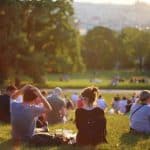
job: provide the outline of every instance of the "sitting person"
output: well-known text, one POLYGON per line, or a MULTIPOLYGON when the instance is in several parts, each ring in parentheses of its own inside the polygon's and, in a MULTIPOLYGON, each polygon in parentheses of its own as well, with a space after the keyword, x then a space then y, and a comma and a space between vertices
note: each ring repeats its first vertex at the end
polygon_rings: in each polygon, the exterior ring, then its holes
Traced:
POLYGON ((98 94, 98 89, 94 87, 91 87, 84 89, 81 95, 84 102, 84 107, 82 108, 78 108, 76 111, 75 116, 75 120, 76 126, 78 130, 77 137, 76 136, 77 143, 78 145, 83 146, 92 145, 96 146, 98 144, 106 142, 106 119, 104 115, 104 111, 98 107, 96 107, 95 108, 94 103, 97 98, 98 94))
POLYGON ((54 124, 61 123, 66 121, 66 114, 67 116, 66 109, 66 104, 64 99, 62 95, 63 95, 62 89, 58 87, 56 88, 55 88, 52 95, 47 98, 47 99, 49 103, 52 107, 53 109, 48 115, 48 123, 50 124, 54 124))
POLYGON ((5 122, 10 123, 10 99, 11 95, 15 92, 17 88, 16 87, 11 85, 12 86, 8 86, 6 89, 6 94, 0 95, 0 121, 1 121, 5 122))
MULTIPOLYGON (((45 114, 43 114, 37 118, 36 126, 37 128, 41 128, 44 130, 42 131, 48 132, 49 131, 48 126, 47 118, 47 114, 43 113, 45 114)), ((43 104, 40 98, 37 98, 35 102, 37 102, 34 104, 41 106, 43 106, 43 104)), ((41 93, 43 96, 44 97, 46 98, 48 94, 47 93, 45 90, 42 90, 41 93)))
POLYGON ((145 91, 141 92, 141 93, 139 97, 139 101, 138 102, 133 104, 131 108, 130 118, 130 122, 131 132, 134 133, 141 133, 150 134, 150 92, 146 91, 145 91))
POLYGON ((118 95, 114 97, 112 104, 112 108, 116 114, 117 112, 118 114, 119 109, 120 97, 118 95))
POLYGON ((75 107, 77 106, 77 102, 79 98, 78 93, 76 93, 76 92, 72 94, 71 99, 75 107))
POLYGON ((127 110, 126 109, 127 103, 128 101, 126 97, 125 96, 121 99, 123 100, 120 100, 119 105, 119 113, 121 114, 125 114, 127 110))
POLYGON ((51 106, 49 104, 46 99, 42 96, 41 92, 37 88, 30 86, 27 85, 17 91, 12 95, 12 99, 16 99, 21 93, 23 96, 23 103, 19 103, 15 101, 12 102, 11 107, 11 116, 12 134, 12 138, 15 143, 14 144, 18 143, 16 142, 24 141, 29 142, 32 137, 34 133, 36 124, 36 118, 42 114, 48 112, 52 110, 51 106), (35 101, 38 96, 41 100, 43 104, 43 106, 36 105, 35 102, 35 101))
POLYGON ((107 107, 107 105, 104 99, 101 94, 100 94, 97 101, 97 106, 105 111, 107 107))

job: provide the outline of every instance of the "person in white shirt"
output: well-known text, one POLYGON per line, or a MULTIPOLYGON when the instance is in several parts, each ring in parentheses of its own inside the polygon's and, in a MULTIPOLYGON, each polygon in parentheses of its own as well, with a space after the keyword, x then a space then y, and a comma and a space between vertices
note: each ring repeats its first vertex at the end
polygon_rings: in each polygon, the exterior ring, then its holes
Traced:
POLYGON ((71 97, 71 99, 75 107, 77 106, 77 103, 79 99, 79 97, 77 93, 73 93, 71 97))
POLYGON ((123 100, 120 100, 119 105, 119 113, 121 114, 125 114, 126 113, 127 99, 125 96, 121 99, 123 100))
POLYGON ((103 95, 99 95, 97 102, 97 106, 103 110, 105 111, 107 107, 107 105, 103 97, 101 96, 103 95))

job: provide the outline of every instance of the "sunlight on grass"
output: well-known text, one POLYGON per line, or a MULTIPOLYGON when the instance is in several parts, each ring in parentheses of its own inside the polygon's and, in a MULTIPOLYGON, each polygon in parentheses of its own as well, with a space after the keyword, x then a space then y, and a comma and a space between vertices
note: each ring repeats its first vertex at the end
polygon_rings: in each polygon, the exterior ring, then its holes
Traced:
MULTIPOLYGON (((56 147, 50 147, 34 148, 29 148, 29 146, 24 144, 21 145, 21 150, 29 150, 27 149, 36 150, 34 149, 43 150, 72 150, 70 149, 77 150, 92 150, 96 149, 109 150, 109 149, 116 150, 149 150, 150 146, 150 138, 145 136, 134 136, 130 134, 129 133, 129 122, 128 115, 124 116, 118 115, 112 115, 108 114, 106 115, 107 119, 107 132, 108 130, 107 136, 108 144, 100 145, 95 148, 88 147, 86 148, 82 148, 66 146, 56 147)), ((11 144, 10 140, 11 136, 11 129, 10 125, 8 125, 0 123, 0 150, 11 150, 11 144)), ((76 128, 74 124, 74 111, 70 111, 72 112, 69 112, 69 119, 68 123, 64 124, 52 125, 54 126, 49 126, 50 130, 50 132, 54 132, 55 130, 60 128, 63 129, 69 129, 74 131, 75 132, 76 132, 76 128)), ((104 94, 104 96, 106 100, 110 107, 110 105, 114 94, 104 94)), ((128 93, 125 95, 129 95, 128 93)))
POLYGON ((150 76, 149 72, 141 73, 143 72, 121 71, 98 71, 94 74, 93 72, 77 73, 73 73, 69 74, 69 80, 67 81, 61 81, 59 80, 62 75, 63 74, 47 74, 46 77, 46 85, 44 85, 48 88, 52 88, 58 86, 64 88, 85 88, 83 87, 94 85, 104 89, 150 89, 149 83, 141 83, 139 84, 135 83, 131 83, 128 81, 132 78, 131 77, 137 76, 150 77, 150 76), (119 85, 114 87, 114 86, 111 85, 111 81, 115 75, 119 75, 122 79, 126 80, 124 82, 120 83, 119 84, 119 85), (96 83, 94 83, 90 82, 91 78, 92 80, 94 75, 96 79, 100 81, 96 83))

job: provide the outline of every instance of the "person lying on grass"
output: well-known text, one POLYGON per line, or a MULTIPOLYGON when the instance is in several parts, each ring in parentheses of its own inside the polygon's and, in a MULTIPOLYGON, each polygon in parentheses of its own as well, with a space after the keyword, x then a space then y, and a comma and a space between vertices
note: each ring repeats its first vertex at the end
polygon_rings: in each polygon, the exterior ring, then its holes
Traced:
POLYGON ((133 104, 131 108, 130 119, 130 127, 131 133, 135 133, 150 134, 150 92, 148 91, 145 91, 141 92, 141 93, 139 97, 139 101, 138 102, 133 104))
POLYGON ((16 99, 21 93, 23 96, 23 103, 18 103, 15 101, 14 100, 11 104, 11 117, 12 133, 12 137, 14 144, 22 141, 25 142, 29 142, 32 137, 34 133, 35 129, 36 119, 36 117, 40 116, 42 113, 46 113, 51 111, 52 109, 50 105, 45 98, 41 93, 39 89, 30 85, 27 85, 17 91, 12 95, 12 99, 16 99), (43 104, 43 106, 39 106, 35 104, 36 100, 36 98, 40 98, 43 104))
POLYGON ((104 113, 104 112, 101 108, 93 106, 97 98, 99 93, 97 88, 93 87, 89 87, 85 89, 84 89, 80 97, 82 97, 84 105, 84 107, 82 108, 78 108, 76 111, 75 116, 75 120, 76 126, 78 130, 77 136, 76 141, 77 139, 77 145, 81 146, 94 145, 94 146, 101 143, 107 142, 106 139, 106 119, 104 113))

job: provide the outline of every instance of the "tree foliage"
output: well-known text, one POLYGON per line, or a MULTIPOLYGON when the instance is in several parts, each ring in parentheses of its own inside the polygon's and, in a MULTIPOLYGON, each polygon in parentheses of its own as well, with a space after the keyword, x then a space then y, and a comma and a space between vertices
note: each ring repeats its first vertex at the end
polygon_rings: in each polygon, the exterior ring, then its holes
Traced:
POLYGON ((133 69, 133 68, 137 69, 141 71, 144 69, 146 69, 150 68, 149 58, 150 54, 150 31, 148 30, 142 30, 135 28, 126 28, 124 29, 120 32, 113 31, 107 28, 101 27, 95 27, 86 34, 83 41, 83 46, 82 51, 84 60, 87 65, 88 69, 112 69, 116 68, 125 69, 133 69))
POLYGON ((103 27, 95 27, 95 28, 89 31, 85 37, 84 42, 83 54, 88 68, 91 69, 110 69, 114 67, 115 65, 116 53, 118 49, 117 42, 118 44, 117 39, 115 34, 114 31, 111 30, 107 28, 103 27), (115 57, 112 57, 113 56, 115 57))
POLYGON ((80 51, 80 46, 79 35, 78 31, 74 28, 73 17, 74 13, 72 5, 72 0, 32 0, 2 0, 0 3, 0 53, 3 55, 0 55, 0 66, 1 78, 6 78, 11 75, 15 76, 19 74, 27 75, 31 77, 36 80, 40 80, 40 77, 48 70, 57 72, 76 71, 83 67, 84 67, 81 56, 80 51))
POLYGON ((36 82, 42 81, 43 75, 47 72, 55 72, 64 73, 82 71, 86 68, 91 70, 104 69, 112 69, 116 68, 125 69, 131 69, 136 68, 141 70, 150 68, 150 63, 149 59, 150 55, 150 30, 142 30, 135 28, 126 28, 119 32, 112 30, 108 28, 99 26, 89 30, 85 36, 81 37, 78 31, 75 27, 74 20, 73 0, 1 0, 0 3, 0 82, 1 82, 10 77, 23 76, 30 76, 36 82))
POLYGON ((146 63, 148 60, 148 55, 150 52, 150 32, 145 30, 141 30, 134 28, 127 28, 123 30, 122 30, 120 38, 121 38, 123 44, 122 47, 123 47, 126 54, 123 56, 127 58, 129 65, 134 67, 142 71, 145 67, 146 69, 146 63))

